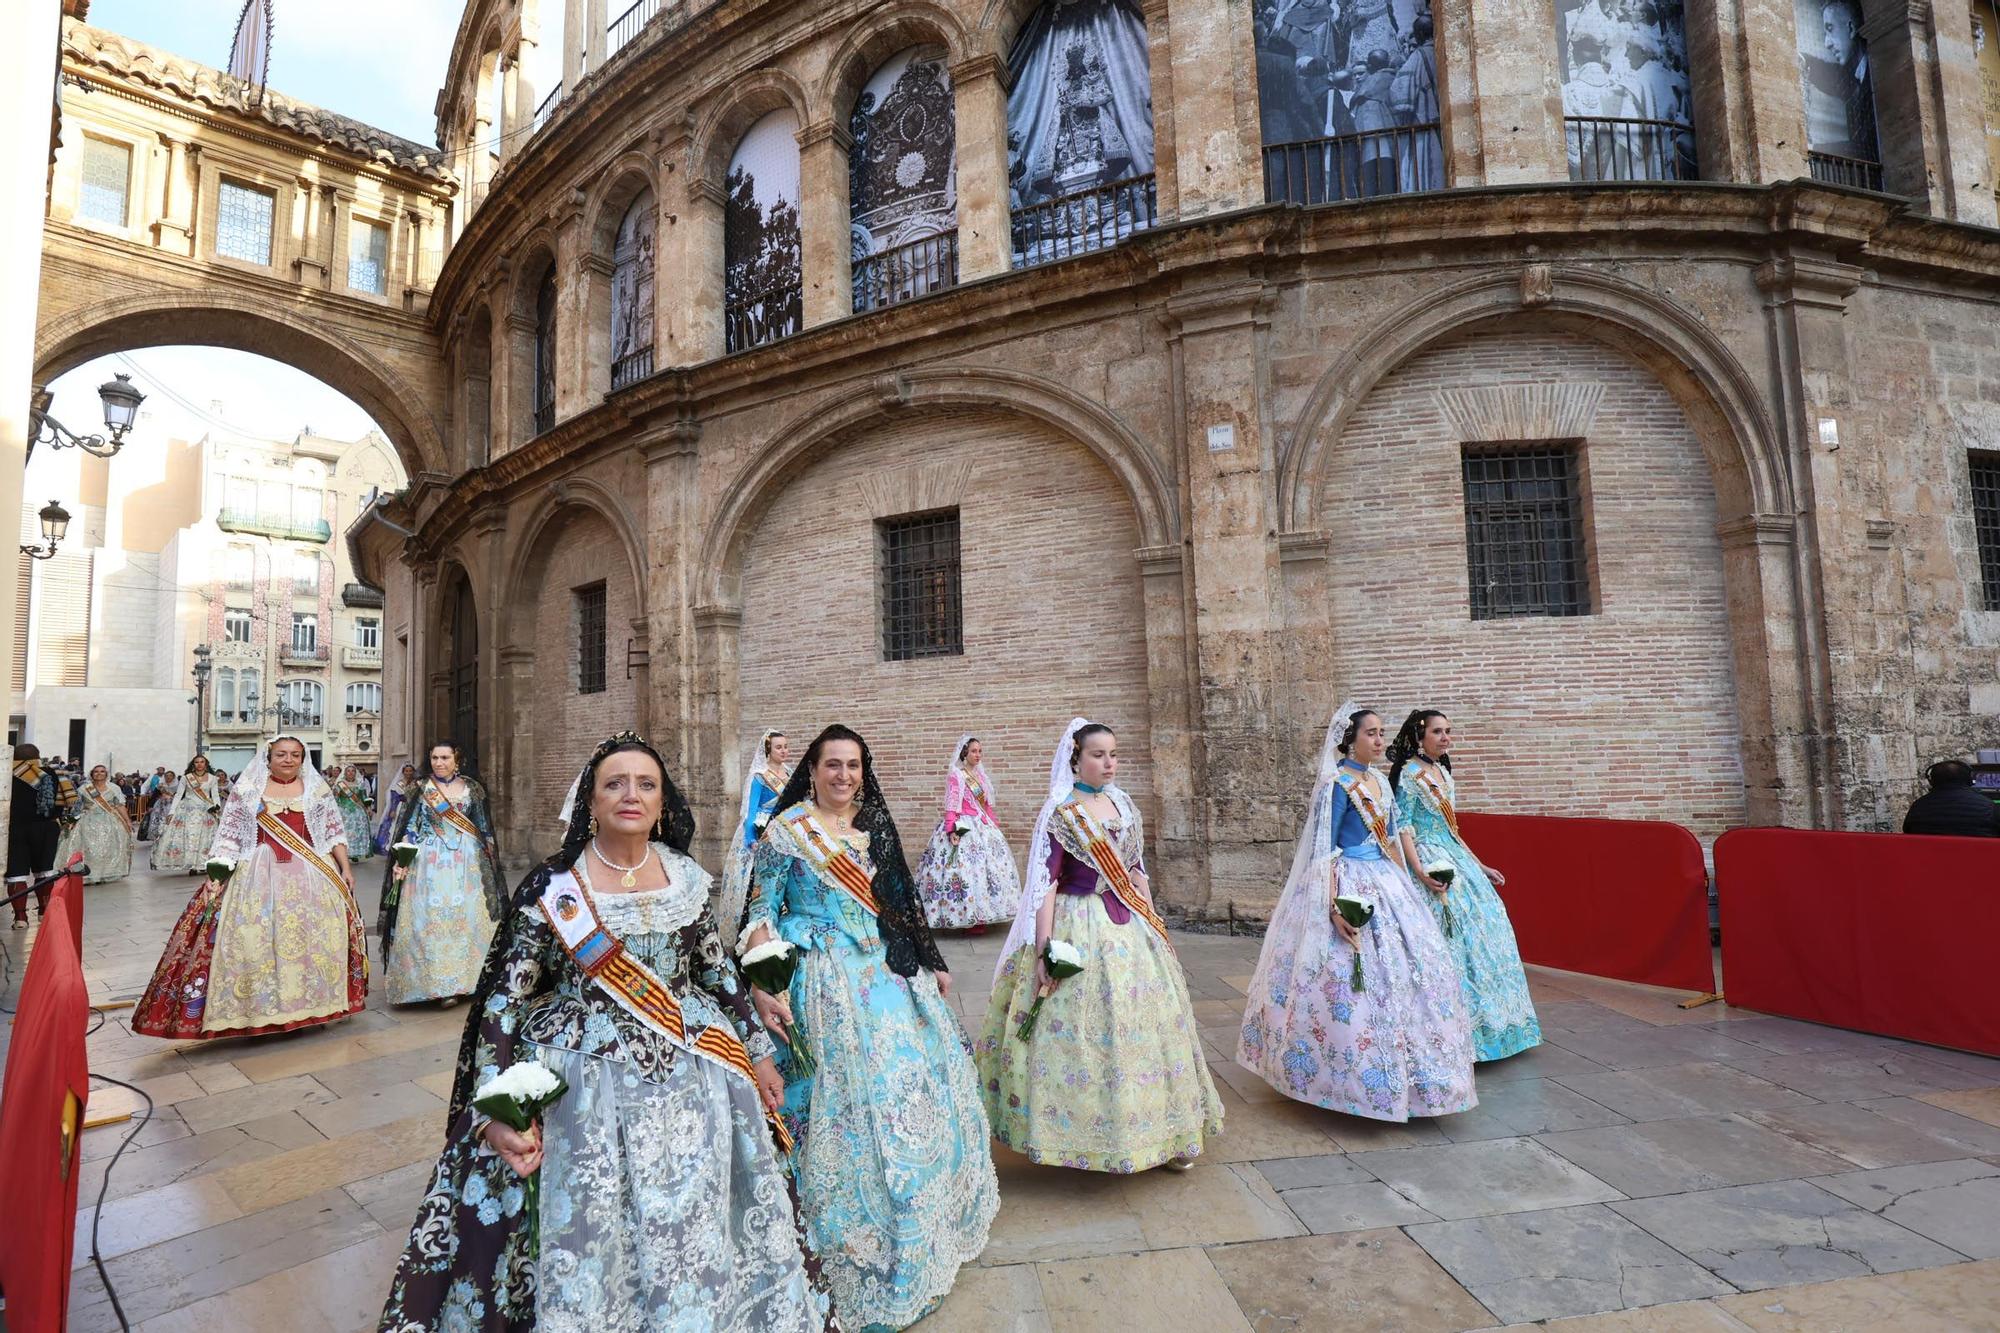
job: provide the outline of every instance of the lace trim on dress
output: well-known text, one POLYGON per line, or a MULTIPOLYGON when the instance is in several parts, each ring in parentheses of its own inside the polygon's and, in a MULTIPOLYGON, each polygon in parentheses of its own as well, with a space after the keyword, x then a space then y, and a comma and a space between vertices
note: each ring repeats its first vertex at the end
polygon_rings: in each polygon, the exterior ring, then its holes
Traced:
POLYGON ((579 868, 584 868, 601 923, 616 935, 675 932, 693 923, 708 901, 712 877, 691 859, 659 843, 651 846, 660 859, 670 881, 664 888, 632 892, 605 892, 601 865, 585 867, 590 853, 579 859, 579 868))

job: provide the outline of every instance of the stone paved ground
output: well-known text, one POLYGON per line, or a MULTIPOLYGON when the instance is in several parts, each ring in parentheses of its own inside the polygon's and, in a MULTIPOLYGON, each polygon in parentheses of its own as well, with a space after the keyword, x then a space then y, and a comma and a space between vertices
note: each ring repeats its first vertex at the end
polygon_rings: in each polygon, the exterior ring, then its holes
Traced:
MULTIPOLYGON (((1536 969, 1531 979, 1550 1042, 1539 1050, 1481 1071, 1476 1111, 1406 1126, 1384 1126, 1287 1102, 1227 1060, 1257 941, 1195 935, 1178 940, 1227 1110, 1227 1132, 1193 1173, 1114 1178, 1039 1168, 1002 1156, 1003 1207, 986 1253, 924 1327, 930 1333, 982 1330, 1470 1330, 1582 1315, 1567 1330, 1994 1329, 2000 1316, 2000 1062, 1727 1009, 1677 1010, 1674 994, 1536 969)), ((180 1045, 131 1035, 118 1012, 90 1042, 93 1069, 144 1085, 160 1109, 112 1175, 100 1245, 131 1321, 149 1330, 370 1329, 440 1139, 443 1104, 464 1010, 371 1006, 353 1020, 303 1035, 180 1045)), ((143 985, 192 881, 147 874, 88 890, 85 953, 94 998, 131 996, 143 985)), ((87 1257, 90 1207, 124 1126, 86 1134, 72 1328, 85 1333, 117 1326, 87 1257)), ((963 987, 955 1001, 976 1022, 983 1010, 997 938, 947 943, 963 987)), ((30 935, 8 935, 17 979, 30 935)), ((368 864, 363 900, 372 905, 380 862, 368 864)))

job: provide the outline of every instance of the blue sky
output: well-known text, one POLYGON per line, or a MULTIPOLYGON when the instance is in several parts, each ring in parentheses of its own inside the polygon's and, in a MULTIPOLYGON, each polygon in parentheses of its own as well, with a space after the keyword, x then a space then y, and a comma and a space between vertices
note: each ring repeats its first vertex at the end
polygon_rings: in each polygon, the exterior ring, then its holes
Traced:
MULTIPOLYGON (((423 144, 436 143, 434 109, 463 4, 449 0, 273 0, 275 17, 269 85, 295 98, 345 114, 423 144)), ((214 67, 225 67, 242 0, 92 0, 89 22, 214 67)))

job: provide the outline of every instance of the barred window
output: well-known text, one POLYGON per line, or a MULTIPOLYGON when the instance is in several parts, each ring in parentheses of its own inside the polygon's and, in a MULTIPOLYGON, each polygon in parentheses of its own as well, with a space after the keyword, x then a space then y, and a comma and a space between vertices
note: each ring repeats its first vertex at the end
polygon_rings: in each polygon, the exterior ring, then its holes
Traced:
POLYGON ((1985 609, 2000 610, 2000 453, 1981 453, 1970 455, 1969 466, 1973 498, 1977 547, 1983 587, 1985 609))
POLYGON ((350 289, 380 295, 386 293, 386 269, 388 230, 385 226, 353 217, 350 227, 347 283, 350 289))
POLYGON ((884 661, 896 661, 963 653, 959 512, 953 509, 879 520, 876 525, 881 586, 880 593, 884 661))
POLYGON ((124 227, 127 222, 132 153, 131 147, 85 136, 83 147, 78 215, 84 219, 116 227, 124 227))
POLYGON ((1586 561, 1579 459, 1575 446, 1553 444, 1506 448, 1466 447, 1462 454, 1471 617, 1475 620, 1528 615, 1573 616, 1591 613, 1586 561))
POLYGON ((575 590, 578 655, 577 681, 579 694, 603 693, 607 687, 607 606, 606 585, 600 582, 575 590))
POLYGON ((268 265, 271 261, 272 231, 276 197, 270 192, 224 180, 220 184, 217 212, 216 251, 221 255, 255 264, 268 265))

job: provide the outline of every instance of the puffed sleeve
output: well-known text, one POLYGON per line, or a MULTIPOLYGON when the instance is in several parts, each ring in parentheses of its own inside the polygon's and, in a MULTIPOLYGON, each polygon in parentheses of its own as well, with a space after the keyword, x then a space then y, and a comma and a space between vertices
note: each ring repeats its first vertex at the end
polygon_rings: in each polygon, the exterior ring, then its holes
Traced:
POLYGON ((1328 784, 1327 799, 1329 803, 1327 823, 1331 851, 1337 855, 1341 850, 1340 835, 1342 826, 1351 807, 1351 803, 1344 785, 1336 781, 1328 784))
POLYGON ((967 786, 962 771, 954 766, 949 774, 943 812, 945 820, 950 824, 967 813, 970 804, 967 786))
POLYGON ((781 852, 768 837, 756 842, 753 857, 751 879, 745 918, 738 939, 747 938, 759 924, 768 926, 776 935, 778 919, 783 912, 792 858, 781 852))

